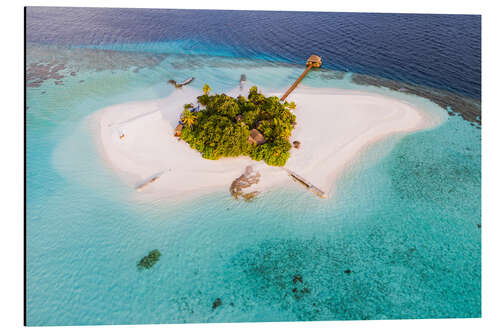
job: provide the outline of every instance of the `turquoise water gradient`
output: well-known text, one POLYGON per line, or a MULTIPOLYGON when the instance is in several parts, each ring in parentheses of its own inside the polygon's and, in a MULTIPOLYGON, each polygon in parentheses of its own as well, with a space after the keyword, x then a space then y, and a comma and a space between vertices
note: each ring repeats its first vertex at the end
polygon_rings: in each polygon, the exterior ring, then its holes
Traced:
MULTIPOLYGON (((225 191, 187 200, 144 202, 132 201, 133 190, 123 185, 99 157, 88 116, 102 107, 128 101, 165 97, 174 90, 166 81, 171 78, 179 80, 194 76, 193 86, 200 89, 205 82, 220 92, 236 87, 241 73, 245 73, 249 81, 265 88, 284 88, 302 71, 302 67, 255 60, 196 55, 185 56, 172 54, 156 66, 135 71, 131 68, 95 71, 82 65, 76 75, 64 77, 64 85, 56 85, 50 80, 27 90, 27 324, 35 325, 141 324, 152 323, 423 318, 481 317, 481 131, 457 116, 450 117, 438 128, 384 141, 369 148, 344 174, 332 199, 320 200, 295 184, 265 193, 252 203, 236 201, 225 191), (163 255, 154 269, 140 272, 136 266, 138 260, 156 247, 163 255), (211 304, 219 297, 223 304, 214 310, 211 304), (304 282, 292 281, 298 273, 304 282)), ((323 71, 312 73, 303 81, 307 85, 321 87, 340 87, 374 90, 349 83, 349 75, 336 79, 338 73, 323 71)), ((410 100, 431 112, 444 112, 428 101, 383 90, 378 91, 410 100)))

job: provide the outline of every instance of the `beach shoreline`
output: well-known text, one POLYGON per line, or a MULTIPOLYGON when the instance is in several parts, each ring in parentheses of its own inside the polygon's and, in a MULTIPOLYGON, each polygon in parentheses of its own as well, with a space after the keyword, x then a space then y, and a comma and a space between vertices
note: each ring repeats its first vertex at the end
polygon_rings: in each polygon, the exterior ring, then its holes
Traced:
MULTIPOLYGON (((293 182, 286 171, 291 170, 304 178, 330 196, 334 193, 335 185, 348 166, 371 145, 396 134, 407 134, 437 126, 444 120, 403 100, 371 92, 333 88, 315 88, 299 86, 287 100, 296 102, 297 125, 290 138, 290 142, 301 141, 301 148, 291 148, 290 156, 284 168, 267 166, 263 161, 253 161, 249 157, 225 158, 216 161, 203 159, 198 151, 191 149, 187 143, 174 137, 174 131, 184 104, 194 102, 202 92, 190 87, 175 90, 170 96, 160 99, 127 103, 106 107, 91 115, 99 152, 110 168, 118 173, 123 182, 130 188, 133 196, 140 200, 168 198, 179 198, 225 190, 229 192, 230 184, 243 174, 249 165, 260 174, 260 181, 250 187, 249 191, 264 192, 278 186, 293 182)), ((242 90, 238 87, 226 93, 230 96, 246 95, 250 84, 242 90)), ((265 96, 278 95, 282 92, 263 90, 265 96)))

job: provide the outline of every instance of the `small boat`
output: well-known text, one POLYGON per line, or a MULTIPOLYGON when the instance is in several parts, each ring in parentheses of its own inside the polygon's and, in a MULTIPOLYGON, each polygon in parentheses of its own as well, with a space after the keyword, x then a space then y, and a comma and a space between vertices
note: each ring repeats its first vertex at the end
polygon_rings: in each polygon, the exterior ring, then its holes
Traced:
POLYGON ((194 80, 194 77, 191 77, 187 79, 178 85, 184 86, 182 85, 186 85, 190 83, 194 80))
POLYGON ((194 80, 194 77, 191 77, 180 83, 178 83, 174 80, 169 80, 168 82, 175 86, 177 88, 181 88, 181 87, 190 83, 194 80))
POLYGON ((155 176, 150 179, 142 184, 136 187, 136 191, 139 192, 143 190, 146 186, 158 180, 159 178, 159 176, 155 176))

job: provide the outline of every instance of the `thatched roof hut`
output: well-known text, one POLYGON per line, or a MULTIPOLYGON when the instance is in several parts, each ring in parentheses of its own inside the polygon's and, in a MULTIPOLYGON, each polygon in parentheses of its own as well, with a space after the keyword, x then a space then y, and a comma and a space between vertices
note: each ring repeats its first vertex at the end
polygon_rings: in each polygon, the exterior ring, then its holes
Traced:
POLYGON ((184 125, 179 123, 176 127, 174 132, 174 136, 176 137, 180 137, 182 133, 183 126, 184 125))
POLYGON ((265 137, 263 136, 261 132, 256 129, 252 129, 248 138, 249 143, 259 145, 265 143, 266 141, 265 137))
POLYGON ((321 57, 313 54, 308 59, 306 63, 307 66, 312 65, 312 67, 320 67, 322 63, 321 57))

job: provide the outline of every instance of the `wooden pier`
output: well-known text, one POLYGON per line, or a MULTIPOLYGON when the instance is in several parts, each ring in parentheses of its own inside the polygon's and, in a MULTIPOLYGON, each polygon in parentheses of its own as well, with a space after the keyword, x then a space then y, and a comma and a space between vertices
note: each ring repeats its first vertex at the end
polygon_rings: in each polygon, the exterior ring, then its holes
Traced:
POLYGON ((304 186, 310 191, 319 197, 324 199, 328 198, 325 192, 318 188, 301 176, 291 170, 285 169, 293 180, 298 182, 304 186))
POLYGON ((144 182, 136 187, 136 191, 138 192, 142 191, 145 187, 157 181, 160 177, 160 176, 163 172, 156 175, 155 175, 144 182))
POLYGON ((288 96, 297 86, 303 78, 304 78, 311 68, 315 67, 316 68, 320 67, 322 63, 321 59, 322 58, 318 56, 313 54, 308 59, 306 63, 306 68, 302 74, 299 77, 285 93, 280 99, 280 101, 284 101, 288 96))

